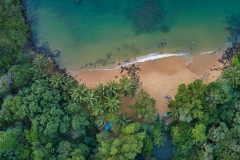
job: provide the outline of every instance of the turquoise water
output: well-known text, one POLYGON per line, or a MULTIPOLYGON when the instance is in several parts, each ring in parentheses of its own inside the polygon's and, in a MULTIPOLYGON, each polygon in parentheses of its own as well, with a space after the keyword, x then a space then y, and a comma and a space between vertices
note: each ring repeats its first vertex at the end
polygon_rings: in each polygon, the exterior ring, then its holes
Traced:
POLYGON ((224 29, 229 26, 225 18, 239 12, 240 1, 226 0, 211 1, 207 0, 161 0, 96 0, 39 0, 35 1, 31 0, 25 0, 25 7, 31 26, 33 39, 37 46, 48 45, 53 52, 56 48, 62 52, 57 60, 61 66, 70 70, 74 70, 94 68, 109 68, 117 66, 119 63, 152 53, 176 53, 185 52, 191 55, 212 51, 221 51, 229 45, 227 41, 230 35, 228 30, 224 29))

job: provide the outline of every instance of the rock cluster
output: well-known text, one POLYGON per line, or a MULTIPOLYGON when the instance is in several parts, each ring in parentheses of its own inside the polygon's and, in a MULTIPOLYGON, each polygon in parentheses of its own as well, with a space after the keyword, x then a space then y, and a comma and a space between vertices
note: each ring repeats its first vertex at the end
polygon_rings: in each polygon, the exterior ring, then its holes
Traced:
POLYGON ((121 73, 123 77, 127 77, 127 76, 133 79, 138 83, 139 83, 140 76, 136 75, 142 70, 140 69, 138 63, 137 65, 133 64, 129 67, 125 66, 121 66, 121 70, 120 74, 121 73))
POLYGON ((218 61, 224 64, 224 68, 226 68, 231 67, 232 61, 236 56, 238 53, 239 55, 240 49, 240 43, 238 43, 232 47, 229 47, 224 53, 220 59, 218 59, 218 61))

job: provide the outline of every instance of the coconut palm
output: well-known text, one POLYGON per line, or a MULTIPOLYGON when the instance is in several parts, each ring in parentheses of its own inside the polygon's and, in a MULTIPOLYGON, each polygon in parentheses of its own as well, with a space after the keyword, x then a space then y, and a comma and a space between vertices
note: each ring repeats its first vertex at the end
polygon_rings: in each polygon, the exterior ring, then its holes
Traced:
POLYGON ((227 79, 228 79, 233 87, 238 87, 238 86, 240 83, 240 70, 236 67, 235 67, 231 69, 227 69, 223 71, 222 78, 227 79))
POLYGON ((105 96, 107 96, 107 87, 102 84, 99 84, 96 89, 96 93, 101 99, 101 101, 103 101, 105 96))
POLYGON ((131 118, 126 115, 126 113, 123 114, 122 115, 121 113, 120 118, 119 122, 118 122, 121 127, 125 127, 126 126, 131 122, 131 118))
POLYGON ((118 112, 120 111, 120 107, 122 103, 119 97, 117 96, 113 97, 107 96, 105 97, 106 99, 105 107, 108 111, 113 113, 118 112))
POLYGON ((85 95, 84 94, 84 98, 82 99, 85 104, 87 104, 89 109, 93 107, 91 106, 94 106, 95 102, 97 102, 99 98, 100 97, 96 94, 95 90, 91 89, 88 89, 85 95))
POLYGON ((175 118, 179 118, 179 111, 178 107, 174 106, 170 107, 169 108, 169 113, 170 111, 169 115, 170 117, 175 118))
POLYGON ((120 88, 121 94, 122 92, 124 96, 133 96, 135 94, 138 84, 134 79, 130 78, 123 78, 121 79, 120 80, 120 86, 121 90, 120 88))
POLYGON ((70 96, 73 101, 78 103, 82 102, 82 99, 85 94, 86 96, 87 88, 86 86, 82 84, 78 84, 78 86, 71 89, 70 92, 70 96))
POLYGON ((39 79, 47 76, 46 71, 47 71, 46 68, 47 70, 50 66, 50 64, 45 56, 41 54, 37 54, 33 61, 33 66, 34 67, 30 68, 30 70, 33 74, 33 78, 35 79, 39 79))
POLYGON ((55 74, 49 79, 50 83, 50 86, 55 89, 60 89, 64 91, 66 91, 68 87, 66 82, 66 78, 64 74, 63 76, 63 74, 59 72, 55 72, 55 74))
POLYGON ((92 115, 98 117, 102 117, 100 116, 104 114, 104 109, 105 109, 103 104, 99 101, 97 101, 91 108, 92 112, 92 115))
POLYGON ((35 68, 44 69, 45 67, 49 67, 50 64, 49 63, 46 57, 42 54, 37 54, 33 61, 33 65, 35 68))
POLYGON ((107 83, 106 90, 107 95, 111 97, 119 96, 120 92, 120 88, 119 84, 115 81, 109 81, 111 82, 107 83))

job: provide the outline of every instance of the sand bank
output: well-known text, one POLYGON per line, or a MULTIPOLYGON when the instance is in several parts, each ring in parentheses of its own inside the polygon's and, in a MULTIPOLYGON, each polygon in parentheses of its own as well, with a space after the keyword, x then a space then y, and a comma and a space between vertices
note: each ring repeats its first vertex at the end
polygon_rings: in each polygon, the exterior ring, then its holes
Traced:
MULTIPOLYGON (((213 81, 217 79, 221 75, 221 71, 215 69, 221 68, 222 64, 217 61, 221 56, 221 54, 205 54, 192 57, 193 56, 170 57, 138 63, 141 70, 138 75, 140 76, 140 81, 142 84, 138 89, 143 89, 149 93, 156 101, 156 107, 161 116, 168 111, 167 105, 168 101, 163 97, 167 95, 173 98, 177 91, 179 85, 183 83, 188 84, 192 82, 196 79, 203 79, 204 83, 208 83, 213 81)), ((99 83, 105 84, 112 80, 119 80, 122 76, 120 73, 121 69, 114 69, 116 70, 98 71, 68 71, 81 83, 85 82, 87 86, 95 88, 99 83)), ((129 109, 129 104, 134 103, 133 98, 124 98, 124 104, 121 110, 131 113, 129 109)))

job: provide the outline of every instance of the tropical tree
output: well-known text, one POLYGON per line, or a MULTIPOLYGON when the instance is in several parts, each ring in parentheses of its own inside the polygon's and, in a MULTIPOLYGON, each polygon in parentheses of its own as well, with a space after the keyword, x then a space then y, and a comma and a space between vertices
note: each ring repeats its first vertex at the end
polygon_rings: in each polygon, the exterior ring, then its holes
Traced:
POLYGON ((36 55, 32 63, 33 63, 34 67, 38 69, 43 69, 49 67, 49 63, 46 57, 42 54, 36 54, 36 55))
POLYGON ((37 54, 34 59, 32 63, 33 65, 32 69, 31 67, 30 70, 32 72, 34 79, 38 79, 37 80, 41 78, 43 78, 47 76, 47 73, 51 65, 49 61, 47 59, 43 54, 37 54))
POLYGON ((240 70, 238 68, 239 65, 235 66, 235 67, 230 69, 224 70, 222 74, 222 78, 229 80, 229 81, 233 87, 238 87, 240 83, 240 70))
POLYGON ((169 115, 170 117, 175 118, 179 118, 179 108, 175 105, 173 103, 169 104, 171 103, 168 104, 169 108, 169 113, 170 111, 169 115))
POLYGON ((138 84, 135 80, 131 78, 125 78, 127 77, 120 79, 120 88, 121 94, 122 92, 124 96, 133 96, 135 93, 138 86, 138 84))
POLYGON ((156 101, 155 99, 151 98, 149 94, 146 92, 142 90, 138 93, 137 94, 135 100, 135 104, 130 106, 130 108, 134 110, 134 112, 137 117, 137 118, 142 119, 145 121, 154 121, 156 117, 155 118, 156 111, 157 111, 155 107, 156 101))
POLYGON ((71 99, 75 102, 79 103, 83 103, 83 99, 86 94, 88 90, 88 88, 83 84, 78 84, 76 87, 72 88, 71 89, 69 92, 71 99))
POLYGON ((92 113, 91 113, 93 116, 100 117, 104 114, 105 110, 105 108, 104 104, 99 101, 96 101, 91 108, 92 113))
POLYGON ((120 126, 121 127, 125 127, 129 124, 130 124, 132 120, 131 120, 130 116, 129 118, 125 112, 124 114, 122 114, 120 115, 120 119, 118 123, 120 126))
POLYGON ((106 97, 106 101, 104 105, 105 105, 105 109, 109 111, 109 112, 116 113, 120 113, 121 111, 120 112, 120 108, 122 104, 122 103, 119 97, 117 96, 112 97, 108 96, 106 97))
POLYGON ((98 100, 99 97, 98 96, 95 91, 96 90, 90 89, 88 89, 84 97, 83 98, 83 102, 89 106, 87 106, 90 110, 98 100))
POLYGON ((145 139, 147 137, 145 132, 141 132, 140 127, 140 123, 136 122, 137 123, 132 123, 128 125, 122 129, 122 135, 121 133, 119 137, 108 137, 111 135, 106 135, 107 137, 103 139, 101 135, 96 135, 100 138, 98 138, 100 144, 98 149, 99 151, 96 156, 100 159, 113 159, 126 160, 130 160, 135 159, 136 155, 141 153, 144 145, 145 139))
POLYGON ((21 66, 23 65, 15 65, 11 67, 8 71, 8 73, 12 74, 13 76, 13 87, 20 87, 25 85, 28 84, 28 83, 31 79, 31 75, 29 69, 31 65, 29 64, 24 64, 26 65, 21 66))
POLYGON ((120 92, 120 88, 119 84, 115 81, 109 81, 111 82, 107 83, 106 90, 107 95, 110 97, 112 97, 119 96, 120 92))
POLYGON ((96 88, 96 94, 100 97, 101 101, 104 101, 104 99, 107 95, 107 91, 108 87, 103 85, 104 84, 99 84, 96 88))
POLYGON ((62 89, 64 91, 66 91, 68 87, 66 83, 66 78, 63 74, 59 72, 55 72, 53 76, 49 79, 50 84, 50 88, 51 86, 52 88, 61 90, 62 89))

